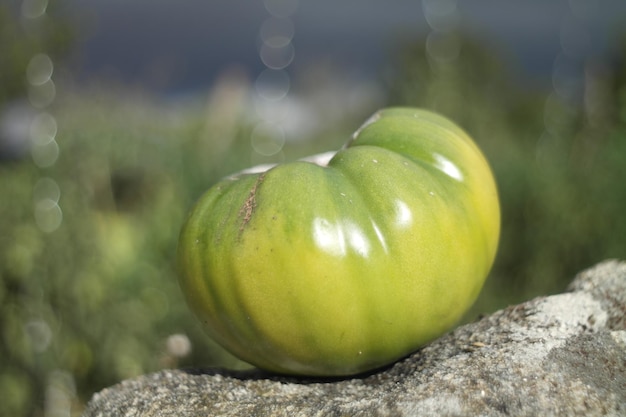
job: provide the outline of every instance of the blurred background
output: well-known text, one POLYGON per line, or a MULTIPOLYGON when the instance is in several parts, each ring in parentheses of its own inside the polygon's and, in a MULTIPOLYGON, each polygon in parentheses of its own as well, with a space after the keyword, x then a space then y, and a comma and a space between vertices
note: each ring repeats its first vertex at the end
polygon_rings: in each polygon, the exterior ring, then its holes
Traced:
POLYGON ((340 147, 365 118, 384 105, 424 106, 453 118, 473 136, 489 158, 499 186, 503 215, 500 252, 481 296, 465 321, 532 297, 563 291, 575 273, 607 258, 626 258, 626 3, 620 0, 507 0, 384 0, 283 0, 208 2, 193 0, 11 0, 0 5, 0 399, 1 416, 77 416, 95 391, 130 377, 168 367, 246 367, 209 341, 184 303, 177 284, 174 260, 178 230, 191 203, 220 177, 256 163, 290 160, 340 147))

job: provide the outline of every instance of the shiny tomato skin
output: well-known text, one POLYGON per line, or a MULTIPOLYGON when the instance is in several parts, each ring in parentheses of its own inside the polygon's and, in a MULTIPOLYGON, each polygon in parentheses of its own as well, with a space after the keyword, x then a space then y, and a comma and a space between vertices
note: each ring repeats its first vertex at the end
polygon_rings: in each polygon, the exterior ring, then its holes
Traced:
POLYGON ((181 232, 178 251, 181 287, 191 307, 217 342, 245 361, 273 372, 315 376, 335 376, 356 374, 384 366, 408 354, 449 330, 474 302, 494 260, 499 237, 500 213, 495 181, 484 156, 467 134, 448 119, 422 109, 392 108, 379 111, 358 130, 348 144, 323 165, 303 161, 281 164, 261 172, 243 173, 222 180, 207 191, 194 206, 181 232))

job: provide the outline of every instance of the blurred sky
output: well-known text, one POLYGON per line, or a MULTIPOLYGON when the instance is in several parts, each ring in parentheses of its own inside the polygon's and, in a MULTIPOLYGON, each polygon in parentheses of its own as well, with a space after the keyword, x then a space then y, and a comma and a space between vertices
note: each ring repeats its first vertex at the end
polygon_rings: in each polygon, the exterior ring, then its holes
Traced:
POLYGON ((281 48, 278 59, 288 60, 287 71, 294 73, 322 63, 365 77, 376 77, 389 61, 399 40, 421 39, 436 28, 446 30, 446 16, 455 18, 456 26, 496 47, 525 78, 548 84, 556 56, 569 39, 588 56, 609 60, 626 20, 626 0, 316 0, 68 0, 73 14, 78 17, 80 38, 73 60, 73 70, 83 79, 104 74, 122 81, 172 93, 206 90, 221 72, 235 66, 243 68, 253 79, 268 66, 260 55, 263 44, 262 26, 271 17, 279 26, 286 21, 292 26, 282 27, 291 39, 289 49, 281 48))

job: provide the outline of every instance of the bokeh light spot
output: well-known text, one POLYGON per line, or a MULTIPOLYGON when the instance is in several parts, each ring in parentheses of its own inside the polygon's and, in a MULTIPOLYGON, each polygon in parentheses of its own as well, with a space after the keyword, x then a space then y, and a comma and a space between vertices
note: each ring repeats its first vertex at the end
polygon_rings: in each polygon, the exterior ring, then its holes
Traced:
POLYGON ((46 168, 50 167, 55 164, 58 158, 59 154, 59 147, 56 141, 54 139, 44 144, 35 144, 31 149, 31 155, 34 162, 39 168, 46 168))
POLYGON ((166 343, 166 347, 169 354, 175 357, 180 358, 184 357, 190 354, 192 349, 191 341, 186 335, 182 334, 173 334, 168 337, 166 343))
POLYGON ((251 144, 254 150, 261 155, 266 156, 271 156, 280 152, 284 146, 285 140, 285 135, 283 129, 279 126, 271 123, 261 122, 254 129, 251 135, 251 144))
POLYGON ((455 61, 459 56, 461 48, 461 42, 458 36, 453 33, 436 31, 432 31, 428 36, 426 42, 426 47, 429 57, 438 63, 445 64, 455 61))
POLYGON ((58 229, 62 222, 63 216, 62 211, 57 202, 50 199, 44 199, 35 203, 35 207, 34 214, 36 223, 40 230, 46 233, 51 233, 58 229))
POLYGON ((30 320, 24 327, 25 332, 31 346, 36 353, 41 353, 47 350, 51 342, 53 334, 48 324, 43 320, 30 320))
POLYGON ((271 14, 276 17, 285 17, 289 16, 294 13, 297 9, 298 5, 298 0, 265 0, 264 3, 266 10, 271 14))
POLYGON ((262 25, 260 31, 260 36, 263 43, 271 47, 277 47, 275 48, 283 47, 290 43, 294 35, 294 26, 291 20, 286 18, 269 17, 262 25))
POLYGON ((60 189, 56 181, 48 177, 43 177, 37 181, 33 189, 33 198, 35 203, 42 200, 50 200, 58 203, 61 194, 60 189))
POLYGON ((38 85, 30 85, 28 91, 28 95, 29 101, 33 107, 40 109, 44 108, 50 105, 54 100, 56 96, 56 87, 54 83, 50 78, 42 84, 38 85))
POLYGON ((23 16, 27 18, 34 19, 40 17, 45 14, 48 4, 48 0, 23 0, 21 10, 23 16))
POLYGON ((424 15, 427 22, 432 29, 442 31, 446 31, 454 29, 458 25, 460 18, 457 9, 457 4, 456 0, 423 0, 423 5, 424 15))
POLYGON ((30 136, 31 142, 35 145, 46 145, 55 139, 57 132, 57 123, 55 118, 51 114, 43 112, 36 116, 32 121, 30 127, 30 136))
POLYGON ((281 70, 265 69, 258 77, 255 83, 255 88, 258 95, 263 98, 270 101, 276 101, 285 97, 289 91, 290 87, 290 78, 288 72, 281 70))
POLYGON ((37 54, 31 58, 27 66, 26 75, 28 81, 31 85, 38 86, 45 84, 51 79, 54 69, 53 63, 49 56, 45 54, 37 54))

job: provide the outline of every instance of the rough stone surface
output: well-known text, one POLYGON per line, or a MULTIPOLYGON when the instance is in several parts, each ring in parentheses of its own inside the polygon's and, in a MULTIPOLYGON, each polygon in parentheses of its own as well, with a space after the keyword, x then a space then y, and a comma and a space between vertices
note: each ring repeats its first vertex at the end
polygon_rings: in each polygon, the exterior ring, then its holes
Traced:
POLYGON ((126 381, 95 394, 84 413, 84 417, 124 416, 130 417, 197 416, 542 416, 626 416, 626 262, 607 261, 578 275, 565 293, 536 299, 499 311, 474 323, 462 326, 387 369, 360 377, 341 380, 308 380, 273 376, 259 372, 241 373, 213 370, 196 371, 168 370, 126 381))

